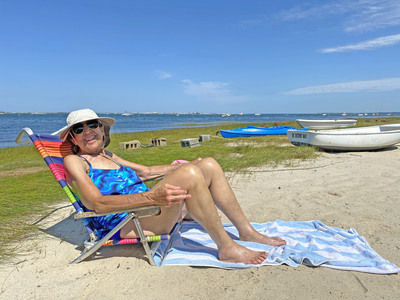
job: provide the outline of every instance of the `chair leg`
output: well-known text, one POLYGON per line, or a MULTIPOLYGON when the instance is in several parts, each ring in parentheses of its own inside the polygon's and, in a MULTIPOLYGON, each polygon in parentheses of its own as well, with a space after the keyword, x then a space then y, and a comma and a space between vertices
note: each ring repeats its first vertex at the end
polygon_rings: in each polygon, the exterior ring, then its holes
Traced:
POLYGON ((118 226, 113 229, 105 236, 94 244, 92 245, 88 245, 87 247, 81 255, 71 262, 71 264, 76 263, 78 263, 82 261, 93 254, 120 229, 133 218, 136 216, 132 213, 128 213, 126 217, 118 224, 118 226))
POLYGON ((155 266, 156 265, 153 257, 152 252, 147 241, 141 226, 139 221, 138 218, 134 218, 133 220, 138 231, 141 241, 142 244, 149 261, 149 263, 153 266, 155 266))
POLYGON ((160 264, 161 266, 165 257, 168 253, 172 245, 174 238, 175 233, 179 231, 181 227, 183 222, 182 221, 177 223, 176 223, 170 234, 170 236, 171 236, 167 246, 164 252, 164 254, 161 258, 161 260, 160 264))
POLYGON ((161 243, 161 239, 160 241, 156 241, 152 242, 150 249, 151 254, 154 258, 154 255, 158 249, 161 243))

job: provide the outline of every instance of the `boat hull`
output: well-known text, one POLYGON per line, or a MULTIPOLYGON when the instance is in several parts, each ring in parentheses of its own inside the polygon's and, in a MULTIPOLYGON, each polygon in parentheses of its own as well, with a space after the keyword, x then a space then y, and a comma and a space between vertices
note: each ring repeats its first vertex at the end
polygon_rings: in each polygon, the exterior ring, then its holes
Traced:
POLYGON ((358 120, 348 119, 342 119, 322 120, 312 120, 298 119, 296 120, 302 128, 315 129, 324 129, 339 128, 350 127, 355 125, 357 121, 358 120))
MULTIPOLYGON (((221 135, 225 138, 246 137, 264 136, 273 135, 286 135, 288 130, 296 130, 296 128, 295 127, 285 126, 263 127, 249 126, 246 128, 239 128, 227 130, 220 130, 221 135)), ((302 129, 300 130, 304 130, 306 129, 302 129)))
POLYGON ((348 129, 326 130, 314 131, 314 130, 303 132, 288 130, 287 135, 291 143, 296 146, 303 145, 315 146, 315 147, 326 150, 345 151, 352 151, 375 150, 386 148, 394 145, 400 143, 400 129, 396 130, 391 130, 391 129, 400 127, 400 124, 390 125, 354 128, 348 129))

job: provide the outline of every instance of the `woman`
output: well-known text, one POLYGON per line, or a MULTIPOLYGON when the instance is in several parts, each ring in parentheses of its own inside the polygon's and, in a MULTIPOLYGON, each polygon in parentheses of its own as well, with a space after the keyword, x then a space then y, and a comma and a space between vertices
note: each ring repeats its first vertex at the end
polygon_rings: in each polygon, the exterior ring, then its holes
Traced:
MULTIPOLYGON (((218 248, 218 256, 221 261, 238 262, 249 264, 260 264, 269 256, 266 252, 259 252, 253 251, 234 242, 224 229, 216 209, 217 206, 231 221, 238 230, 241 240, 262 243, 276 246, 285 245, 285 241, 278 238, 270 238, 259 233, 253 228, 245 216, 237 201, 231 188, 219 164, 212 158, 199 159, 190 163, 173 165, 145 166, 127 161, 104 149, 109 144, 109 130, 116 120, 109 118, 99 118, 96 113, 89 109, 83 109, 69 113, 67 120, 67 125, 60 135, 61 140, 69 139, 73 147, 73 152, 77 155, 68 155, 64 160, 67 181, 71 189, 87 209, 99 212, 105 212, 133 208, 138 206, 156 204, 161 205, 161 215, 141 219, 141 224, 146 234, 168 234, 178 220, 182 208, 185 203, 190 216, 204 228, 215 242, 218 248), (150 191, 142 182, 152 179, 163 178, 150 191)), ((121 213, 97 219, 104 232, 100 231, 100 235, 104 235, 108 231, 122 218, 121 213)), ((134 223, 132 222, 124 226, 119 233, 122 238, 134 238, 138 236, 134 223)))

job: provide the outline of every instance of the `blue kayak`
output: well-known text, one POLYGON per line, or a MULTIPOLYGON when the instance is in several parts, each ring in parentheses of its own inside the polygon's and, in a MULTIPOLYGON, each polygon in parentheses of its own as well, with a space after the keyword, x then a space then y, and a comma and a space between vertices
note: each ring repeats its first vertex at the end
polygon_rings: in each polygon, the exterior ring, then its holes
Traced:
POLYGON ((301 130, 303 131, 308 129, 304 128, 298 129, 294 127, 288 126, 261 127, 252 126, 249 126, 246 128, 239 128, 227 130, 220 130, 221 135, 225 138, 244 137, 266 136, 269 135, 286 135, 288 130, 301 130))

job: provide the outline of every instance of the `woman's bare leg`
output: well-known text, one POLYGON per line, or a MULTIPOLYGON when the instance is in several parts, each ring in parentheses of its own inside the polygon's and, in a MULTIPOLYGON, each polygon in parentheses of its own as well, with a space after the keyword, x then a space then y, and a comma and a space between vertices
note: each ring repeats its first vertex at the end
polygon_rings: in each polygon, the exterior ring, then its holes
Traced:
POLYGON ((250 241, 267 244, 275 246, 279 246, 287 243, 283 240, 275 237, 273 238, 268 237, 259 233, 253 228, 243 212, 234 194, 230 185, 227 180, 223 171, 218 163, 212 158, 205 158, 196 164, 202 172, 216 206, 222 211, 238 230, 239 232, 240 239, 246 241, 250 241))
MULTIPOLYGON (((187 209, 192 217, 208 232, 218 247, 219 260, 234 262, 240 262, 248 264, 258 264, 264 261, 267 257, 267 253, 253 251, 238 244, 231 239, 223 227, 209 189, 202 172, 199 167, 189 164, 183 166, 159 182, 153 189, 168 184, 178 186, 188 191, 191 197, 185 201, 187 209)), ((158 234, 169 232, 179 216, 180 209, 183 204, 179 204, 169 207, 162 207, 162 213, 158 216, 141 219, 141 224, 144 230, 158 234)), ((128 235, 134 230, 132 223, 121 229, 121 236, 128 235)))

